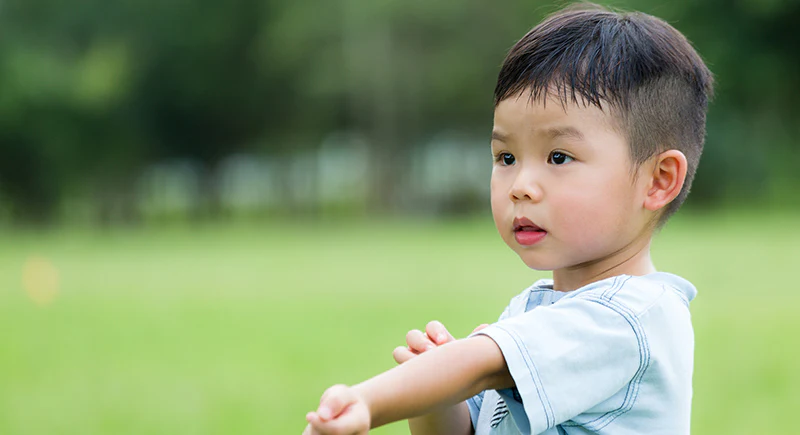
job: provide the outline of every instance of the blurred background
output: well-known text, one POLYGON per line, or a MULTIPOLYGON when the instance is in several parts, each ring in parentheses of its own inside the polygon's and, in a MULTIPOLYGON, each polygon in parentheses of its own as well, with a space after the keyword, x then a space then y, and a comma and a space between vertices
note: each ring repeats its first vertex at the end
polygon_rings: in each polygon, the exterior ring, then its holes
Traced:
MULTIPOLYGON (((301 433, 306 411, 314 408, 321 392, 333 383, 355 383, 392 366, 391 350, 403 342, 406 331, 437 318, 458 337, 497 317, 509 299, 544 274, 528 270, 495 235, 488 208, 493 83, 506 52, 532 26, 565 3, 507 0, 443 2, 403 1, 149 0, 0 0, 0 275, 0 434, 157 433, 301 433)), ((716 97, 710 108, 705 152, 688 202, 655 242, 657 266, 691 279, 701 291, 693 306, 697 339, 693 428, 700 433, 792 433, 791 411, 800 409, 800 376, 794 367, 800 323, 793 309, 800 300, 787 271, 800 259, 800 143, 800 31, 800 1, 760 0, 673 2, 634 0, 606 4, 654 14, 670 22, 692 41, 716 76, 716 97)), ((385 434, 408 433, 402 422, 374 432, 385 434)))

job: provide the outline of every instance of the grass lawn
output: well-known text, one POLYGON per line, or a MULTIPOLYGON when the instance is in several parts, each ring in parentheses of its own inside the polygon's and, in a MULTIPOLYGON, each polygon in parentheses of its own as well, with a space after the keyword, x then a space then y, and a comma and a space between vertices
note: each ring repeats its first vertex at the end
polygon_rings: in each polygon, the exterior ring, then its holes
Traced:
MULTIPOLYGON (((501 242, 488 218, 470 221, 239 225, 97 231, 81 229, 54 230, 43 233, 0 231, 0 434, 301 434, 305 412, 314 408, 323 389, 335 383, 355 383, 392 366, 391 349, 403 343, 407 329, 423 327, 428 320, 439 319, 457 336, 465 336, 477 324, 494 321, 510 298, 543 274, 530 271, 501 242)), ((679 215, 655 241, 654 255, 658 268, 690 278, 700 291, 692 306, 696 336, 695 393, 692 431, 704 434, 797 433, 792 417, 800 407, 798 286, 788 275, 800 259, 800 216, 787 214, 772 216, 717 214, 705 216, 679 215)), ((408 433, 404 422, 373 431, 385 435, 408 433)))

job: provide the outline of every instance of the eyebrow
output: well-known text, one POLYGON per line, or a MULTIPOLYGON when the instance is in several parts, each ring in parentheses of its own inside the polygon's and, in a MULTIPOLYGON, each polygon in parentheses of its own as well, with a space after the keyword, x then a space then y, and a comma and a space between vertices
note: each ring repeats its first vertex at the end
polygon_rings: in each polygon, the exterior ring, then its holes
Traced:
MULTIPOLYGON (((580 141, 585 139, 584 134, 574 127, 568 126, 563 127, 556 127, 538 131, 541 134, 552 140, 562 137, 569 138, 580 141)), ((497 130, 492 131, 491 139, 500 141, 507 142, 510 136, 497 130)))
POLYGON ((503 142, 507 142, 509 136, 496 130, 492 131, 491 139, 494 140, 498 140, 503 142))
POLYGON ((583 134, 577 129, 573 127, 569 126, 563 127, 557 127, 548 129, 543 131, 543 134, 547 136, 549 139, 553 140, 557 138, 563 137, 580 141, 583 141, 585 138, 583 134))

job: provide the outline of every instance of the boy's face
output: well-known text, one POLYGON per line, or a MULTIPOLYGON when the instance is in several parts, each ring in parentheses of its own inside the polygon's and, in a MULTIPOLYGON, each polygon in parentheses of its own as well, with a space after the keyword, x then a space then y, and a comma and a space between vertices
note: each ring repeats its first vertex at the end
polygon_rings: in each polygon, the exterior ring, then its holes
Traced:
POLYGON ((495 111, 492 147, 494 162, 491 180, 491 201, 494 220, 503 239, 529 267, 541 270, 568 271, 590 276, 601 274, 604 267, 620 264, 630 247, 644 240, 649 241, 649 221, 653 217, 643 207, 649 180, 645 173, 647 165, 640 166, 637 177, 633 176, 627 140, 612 128, 610 116, 594 106, 568 105, 565 110, 559 101, 550 98, 546 104, 530 102, 527 92, 500 102, 495 111))

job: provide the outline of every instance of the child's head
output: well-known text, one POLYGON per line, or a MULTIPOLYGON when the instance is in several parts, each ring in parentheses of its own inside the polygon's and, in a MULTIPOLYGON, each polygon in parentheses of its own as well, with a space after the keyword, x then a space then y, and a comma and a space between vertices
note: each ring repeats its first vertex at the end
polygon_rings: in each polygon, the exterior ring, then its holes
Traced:
MULTIPOLYGON (((606 232, 615 225, 631 227, 632 234, 616 233, 608 236, 625 240, 643 231, 650 232, 678 209, 688 193, 703 147, 707 105, 712 92, 712 75, 685 37, 664 21, 642 13, 615 13, 590 5, 563 10, 549 17, 523 37, 511 50, 503 64, 495 91, 495 128, 492 145, 496 158, 492 182, 493 209, 501 235, 511 213, 517 218, 526 212, 525 200, 534 203, 548 195, 551 206, 556 201, 564 202, 554 220, 577 220, 574 225, 591 229, 592 223, 606 225, 593 230, 606 232), (533 157, 524 164, 520 161, 524 152, 533 157), (535 171, 529 171, 537 162, 545 162, 535 171)), ((572 257, 590 262, 600 253, 589 248, 587 252, 574 252, 572 257)), ((507 243, 519 242, 514 233, 504 234, 507 243)), ((521 234, 536 244, 536 234, 521 234)), ((616 246, 611 240, 599 242, 616 246)), ((546 222, 553 227, 561 224, 556 222, 546 222)), ((578 227, 566 229, 574 234, 578 227)))

